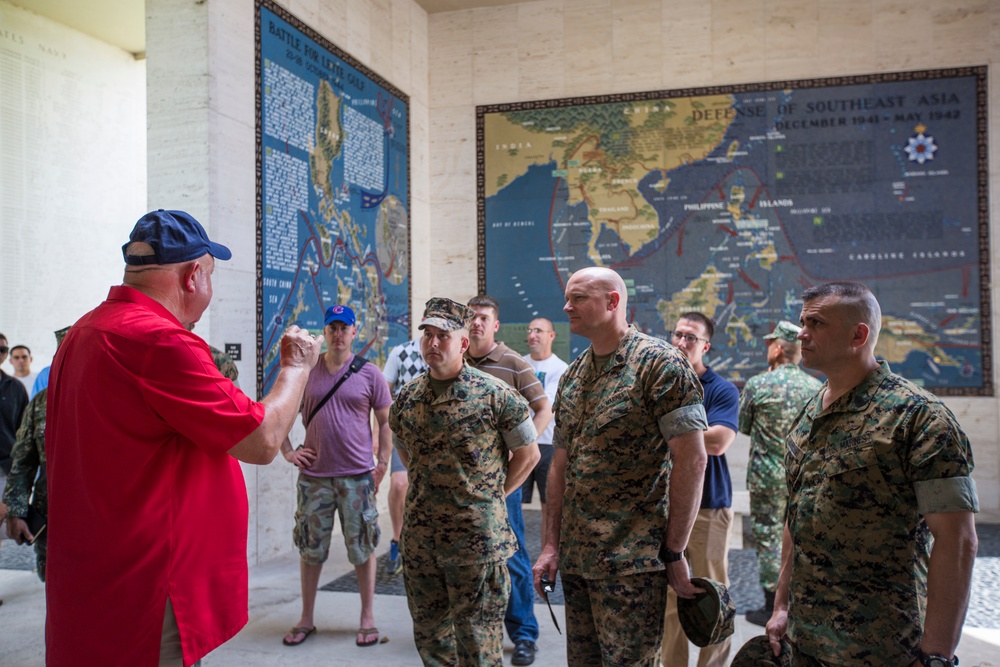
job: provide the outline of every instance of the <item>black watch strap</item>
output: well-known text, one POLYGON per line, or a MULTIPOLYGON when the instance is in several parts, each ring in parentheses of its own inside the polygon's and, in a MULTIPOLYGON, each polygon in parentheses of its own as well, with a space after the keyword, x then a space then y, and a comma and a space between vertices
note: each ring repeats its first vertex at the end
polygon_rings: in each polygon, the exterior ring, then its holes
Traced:
POLYGON ((920 663, 926 667, 956 667, 960 664, 957 655, 951 659, 945 657, 939 654, 928 654, 920 650, 918 656, 920 663))
POLYGON ((682 560, 685 556, 686 551, 677 552, 671 551, 668 547, 664 546, 662 552, 662 556, 663 560, 667 563, 671 563, 676 562, 682 560))

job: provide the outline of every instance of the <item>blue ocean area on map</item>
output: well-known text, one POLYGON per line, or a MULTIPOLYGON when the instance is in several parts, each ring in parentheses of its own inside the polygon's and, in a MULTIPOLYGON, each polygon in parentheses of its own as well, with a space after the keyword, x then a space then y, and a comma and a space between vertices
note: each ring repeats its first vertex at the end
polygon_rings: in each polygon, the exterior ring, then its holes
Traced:
MULTIPOLYGON (((488 269, 491 275, 505 276, 505 285, 499 288, 503 293, 513 295, 502 304, 501 321, 527 323, 538 316, 556 320, 565 320, 562 310, 564 303, 563 287, 551 261, 527 260, 522 252, 515 252, 491 257, 488 269)), ((518 179, 504 190, 505 197, 487 200, 487 217, 499 225, 521 221, 548 220, 551 211, 552 218, 570 222, 574 219, 587 221, 586 205, 567 206, 566 182, 552 176, 554 163, 530 167, 525 177, 518 179)), ((550 243, 550 231, 547 225, 516 227, 516 248, 544 248, 550 243)), ((487 246, 501 238, 510 239, 510 227, 486 228, 487 246)), ((588 341, 574 334, 570 344, 572 354, 577 354, 585 349, 588 341)))
POLYGON ((408 109, 407 98, 353 65, 332 47, 263 6, 260 11, 261 31, 261 167, 263 210, 261 225, 260 345, 261 389, 266 392, 277 374, 281 333, 293 323, 316 334, 322 333, 325 308, 340 303, 348 305, 357 313, 358 336, 353 350, 381 365, 390 347, 409 339, 409 224, 408 109))
MULTIPOLYGON (((857 280, 870 286, 883 308, 883 326, 877 351, 898 372, 924 386, 948 391, 984 386, 983 347, 989 340, 981 312, 987 304, 980 285, 981 236, 976 76, 939 77, 921 80, 801 87, 650 101, 568 106, 497 112, 485 125, 487 186, 496 184, 485 198, 486 290, 500 301, 505 323, 527 321, 538 314, 564 323, 562 289, 572 271, 599 264, 619 271, 629 288, 629 319, 643 332, 666 339, 679 314, 694 309, 715 319, 717 326, 708 359, 716 371, 739 384, 766 367, 764 335, 781 319, 798 321, 803 289, 830 280, 857 280)), ((574 336, 570 347, 574 356, 586 348, 587 340, 574 336)))

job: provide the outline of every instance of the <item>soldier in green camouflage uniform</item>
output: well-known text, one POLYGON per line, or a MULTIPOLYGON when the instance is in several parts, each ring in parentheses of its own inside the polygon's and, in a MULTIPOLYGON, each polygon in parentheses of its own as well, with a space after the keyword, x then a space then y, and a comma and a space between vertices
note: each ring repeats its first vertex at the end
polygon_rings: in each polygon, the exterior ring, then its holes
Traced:
POLYGON ((760 583, 765 595, 765 607, 747 612, 747 621, 763 627, 771 616, 780 565, 782 536, 787 502, 784 462, 784 441, 792 421, 807 401, 819 390, 821 383, 800 369, 801 349, 797 336, 801 327, 786 321, 780 321, 772 332, 766 335, 769 370, 748 379, 741 396, 739 414, 739 431, 750 436, 750 450, 746 484, 750 494, 751 528, 756 547, 760 583))
MULTIPOLYGON (((47 491, 45 467, 44 433, 47 398, 47 389, 43 389, 32 398, 25 410, 12 452, 12 466, 2 500, 9 508, 7 527, 8 536, 20 544, 29 539, 27 525, 24 520, 28 516, 29 501, 32 508, 42 516, 47 516, 47 491)), ((41 532, 34 543, 38 577, 45 582, 45 571, 47 532, 41 532)))
POLYGON ((555 404, 556 423, 553 460, 548 479, 549 511, 545 544, 534 569, 537 588, 543 575, 554 581, 557 569, 561 571, 566 600, 567 656, 569 665, 658 665, 668 580, 681 598, 691 598, 700 590, 690 582, 689 567, 683 555, 699 507, 706 461, 702 432, 707 428, 701 384, 682 352, 664 341, 642 334, 626 323, 627 293, 620 275, 608 269, 594 267, 575 272, 566 286, 566 307, 572 332, 589 338, 592 344, 563 374, 555 404))
POLYGON ((391 407, 389 421, 395 445, 408 469, 410 485, 406 501, 401 539, 408 607, 413 620, 415 642, 424 665, 501 666, 503 655, 503 621, 510 590, 506 561, 518 546, 507 520, 505 496, 519 487, 538 460, 537 435, 525 400, 511 387, 463 363, 462 355, 468 347, 468 328, 472 310, 448 299, 434 298, 427 302, 423 323, 422 356, 430 369, 403 387, 391 407))
POLYGON ((209 347, 212 355, 213 361, 222 375, 231 380, 238 388, 238 369, 232 358, 226 353, 210 345, 209 347))
MULTIPOLYGON (((7 527, 8 536, 20 543, 35 536, 34 546, 38 577, 45 582, 47 532, 40 532, 38 536, 31 535, 25 519, 28 515, 29 506, 42 517, 47 517, 47 483, 45 449, 45 434, 47 395, 47 388, 37 393, 29 403, 24 413, 12 451, 12 467, 3 496, 3 501, 9 508, 7 527)), ((55 332, 58 347, 68 331, 67 327, 55 332)))
POLYGON ((786 629, 795 649, 795 664, 898 666, 929 662, 925 654, 938 654, 950 665, 968 603, 977 541, 973 513, 978 511, 970 443, 951 412, 940 400, 889 370, 888 364, 875 360, 874 349, 881 322, 880 307, 871 292, 859 283, 831 283, 812 288, 803 295, 801 340, 804 366, 824 372, 829 381, 796 418, 787 441, 786 466, 789 497, 785 539, 774 613, 766 628, 775 650, 786 629))
MULTIPOLYGON (((213 346, 209 345, 210 352, 214 363, 221 374, 233 382, 239 388, 238 375, 238 369, 233 359, 226 353, 213 346)), ((196 323, 192 323, 187 326, 188 331, 194 331, 196 323)))

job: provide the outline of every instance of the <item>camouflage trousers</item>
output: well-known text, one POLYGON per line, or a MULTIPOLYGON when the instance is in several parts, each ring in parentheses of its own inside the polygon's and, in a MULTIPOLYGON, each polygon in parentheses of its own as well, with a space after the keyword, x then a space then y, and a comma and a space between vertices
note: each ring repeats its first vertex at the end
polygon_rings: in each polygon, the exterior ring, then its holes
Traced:
POLYGON ((562 575, 565 599, 567 662, 571 667, 658 667, 667 589, 667 576, 664 570, 603 579, 588 579, 575 575, 562 575))
POLYGON ((787 504, 787 493, 783 485, 780 489, 770 489, 758 491, 751 490, 750 495, 751 527, 752 535, 755 540, 760 584, 765 591, 775 592, 780 568, 783 529, 787 504))
POLYGON ((800 651, 794 642, 790 642, 792 647, 792 664, 796 667, 833 667, 835 666, 831 663, 824 662, 812 656, 806 654, 800 651))
POLYGON ((417 550, 408 548, 404 561, 404 578, 407 602, 412 620, 415 643, 424 665, 428 667, 503 667, 503 621, 510 594, 510 580, 506 561, 449 566, 436 564, 433 559, 412 555, 417 550))

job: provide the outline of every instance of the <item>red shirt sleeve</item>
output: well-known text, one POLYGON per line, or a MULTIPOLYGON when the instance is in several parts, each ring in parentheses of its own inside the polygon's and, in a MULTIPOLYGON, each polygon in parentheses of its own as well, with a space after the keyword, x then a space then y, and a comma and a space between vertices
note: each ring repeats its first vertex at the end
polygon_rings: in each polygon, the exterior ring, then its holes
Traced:
POLYGON ((211 451, 227 451, 257 428, 263 420, 265 412, 264 406, 248 397, 219 372, 204 341, 192 333, 185 331, 181 334, 175 331, 150 347, 142 360, 140 390, 146 403, 172 428, 201 448, 211 451))

